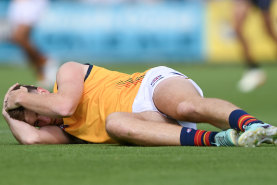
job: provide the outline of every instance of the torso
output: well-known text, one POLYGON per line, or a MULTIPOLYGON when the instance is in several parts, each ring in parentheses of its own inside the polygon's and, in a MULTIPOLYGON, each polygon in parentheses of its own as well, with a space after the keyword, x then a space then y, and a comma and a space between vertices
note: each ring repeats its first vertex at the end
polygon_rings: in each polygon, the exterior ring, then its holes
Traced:
MULTIPOLYGON (((93 66, 92 70, 87 78, 84 83, 83 95, 77 108, 75 112, 71 117, 63 119, 65 125, 69 127, 65 127, 65 131, 72 135, 81 139, 89 142, 100 143, 112 143, 114 142, 108 135, 105 128, 105 120, 107 116, 111 113, 116 112, 132 112, 132 105, 135 97, 137 93, 145 73, 135 73, 131 75, 114 71, 111 71, 97 66, 93 66)), ((83 73, 84 77, 85 77, 90 66, 86 65, 80 64, 83 69, 83 73)))

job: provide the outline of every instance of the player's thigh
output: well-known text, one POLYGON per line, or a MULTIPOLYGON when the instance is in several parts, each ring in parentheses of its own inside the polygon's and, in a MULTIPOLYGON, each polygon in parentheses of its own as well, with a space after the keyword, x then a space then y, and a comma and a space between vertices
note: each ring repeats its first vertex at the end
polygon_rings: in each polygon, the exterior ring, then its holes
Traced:
POLYGON ((109 115, 106 120, 106 125, 108 126, 113 124, 117 125, 114 127, 119 127, 119 125, 124 125, 128 127, 133 127, 137 124, 143 124, 143 122, 149 122, 149 121, 165 123, 173 123, 177 124, 178 123, 174 120, 168 118, 164 115, 159 112, 153 111, 146 111, 138 113, 124 112, 115 112, 109 115))
POLYGON ((180 77, 172 77, 163 81, 155 88, 153 96, 154 103, 158 110, 167 115, 175 119, 178 119, 177 110, 178 106, 182 103, 195 101, 199 99, 203 99, 199 91, 194 83, 188 79, 180 77))
POLYGON ((111 137, 118 139, 127 138, 132 135, 136 135, 140 134, 149 130, 155 130, 155 124, 161 124, 165 123, 178 124, 175 120, 172 120, 166 117, 160 113, 159 112, 151 111, 146 111, 144 112, 139 113, 121 112, 115 112, 109 115, 106 120, 106 130, 111 137), (155 123, 154 125, 151 123, 155 123))
POLYGON ((24 42, 29 40, 30 34, 32 30, 32 27, 28 26, 30 25, 26 25, 20 24, 22 25, 18 25, 13 31, 12 37, 15 42, 24 42))

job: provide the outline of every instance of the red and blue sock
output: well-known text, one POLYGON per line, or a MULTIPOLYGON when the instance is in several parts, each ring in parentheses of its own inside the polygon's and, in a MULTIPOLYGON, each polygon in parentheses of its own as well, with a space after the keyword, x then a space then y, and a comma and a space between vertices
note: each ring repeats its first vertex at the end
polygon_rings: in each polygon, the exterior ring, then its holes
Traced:
POLYGON ((219 132, 215 132, 200 130, 196 130, 191 128, 183 127, 181 131, 180 138, 180 142, 182 146, 216 146, 214 145, 215 141, 215 135, 219 132))
POLYGON ((263 123, 263 122, 250 115, 246 112, 240 109, 239 109, 232 111, 229 117, 229 121, 230 127, 237 130, 244 131, 244 127, 250 125, 254 123, 263 123))

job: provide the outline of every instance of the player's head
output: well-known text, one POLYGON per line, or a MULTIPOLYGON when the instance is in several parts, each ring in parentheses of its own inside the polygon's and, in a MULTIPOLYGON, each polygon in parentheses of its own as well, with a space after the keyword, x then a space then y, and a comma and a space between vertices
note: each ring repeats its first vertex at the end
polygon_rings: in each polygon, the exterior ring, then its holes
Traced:
MULTIPOLYGON (((49 117, 38 114, 35 112, 27 109, 21 106, 15 109, 9 110, 8 113, 9 114, 11 118, 21 121, 23 121, 31 125, 38 126, 43 126, 53 124, 55 123, 55 119, 53 119, 49 117)), ((21 88, 26 88, 29 93, 46 94, 50 93, 49 92, 49 91, 43 88, 34 86, 26 85, 18 85, 12 90, 17 90, 21 88)))

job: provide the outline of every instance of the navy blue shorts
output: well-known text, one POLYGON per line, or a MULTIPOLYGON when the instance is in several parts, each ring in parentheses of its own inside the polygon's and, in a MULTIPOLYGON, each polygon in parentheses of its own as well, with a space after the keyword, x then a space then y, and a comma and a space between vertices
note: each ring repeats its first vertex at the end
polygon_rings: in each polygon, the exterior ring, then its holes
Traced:
POLYGON ((251 0, 252 4, 253 4, 257 7, 263 11, 269 11, 272 0, 251 0))

